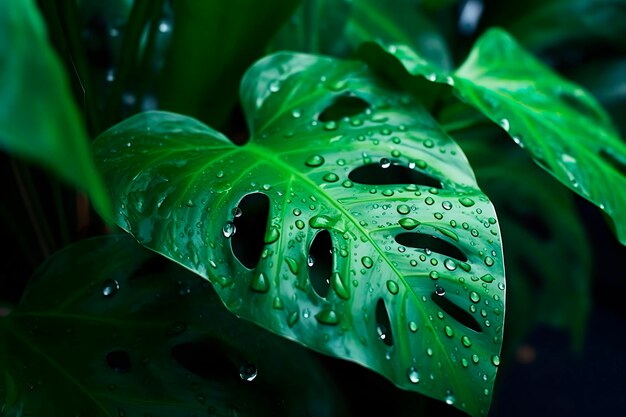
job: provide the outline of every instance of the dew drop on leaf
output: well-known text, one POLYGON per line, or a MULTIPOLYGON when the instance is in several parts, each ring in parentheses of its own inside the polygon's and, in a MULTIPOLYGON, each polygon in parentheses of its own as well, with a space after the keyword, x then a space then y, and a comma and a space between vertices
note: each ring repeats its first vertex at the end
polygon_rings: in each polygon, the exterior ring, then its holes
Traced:
POLYGON ((327 325, 337 325, 339 322, 339 317, 335 311, 333 310, 323 310, 316 314, 315 317, 320 323, 327 325))
POLYGON ((399 223, 401 227, 407 230, 411 230, 415 228, 420 225, 420 222, 412 218, 403 218, 399 220, 399 223))
POLYGON ((444 265, 449 271, 453 271, 457 269, 457 263, 452 259, 448 258, 444 260, 444 265))
POLYGON ((399 290, 399 287, 397 283, 396 282, 392 280, 388 280, 386 283, 387 288, 390 293, 394 295, 398 294, 399 290))
POLYGON ((485 256, 484 262, 486 265, 490 267, 494 265, 494 261, 495 262, 493 258, 489 256, 487 256, 486 258, 485 256))
POLYGON ((419 374, 415 367, 410 367, 408 370, 407 374, 408 378, 411 383, 415 384, 419 383, 420 379, 419 374))
POLYGON ((323 180, 327 182, 336 182, 340 179, 339 178, 335 173, 329 172, 323 176, 323 180))
POLYGON ((382 158, 380 161, 380 164, 381 168, 385 169, 390 167, 391 166, 391 162, 390 160, 386 158, 382 158))
POLYGON ((478 303, 480 300, 480 296, 477 292, 473 291, 471 291, 469 295, 470 300, 474 303, 478 303))
POLYGON ((116 280, 112 279, 108 279, 104 281, 102 289, 102 295, 105 297, 111 297, 115 295, 118 291, 120 288, 119 282, 116 280))
POLYGON ((472 346, 472 344, 471 339, 467 336, 463 335, 465 336, 462 336, 461 341, 463 345, 463 346, 468 347, 468 348, 472 346))
POLYGON ((450 337, 450 338, 454 336, 454 331, 451 326, 446 325, 444 328, 444 333, 445 331, 446 336, 450 337))
POLYGON ((373 264, 373 260, 368 256, 363 256, 365 257, 362 257, 361 261, 364 267, 368 268, 368 269, 372 268, 373 264))
POLYGON ((308 166, 313 167, 317 167, 324 164, 324 157, 320 155, 312 155, 303 163, 308 166))
POLYGON ((491 274, 486 274, 482 276, 481 275, 480 279, 485 282, 489 283, 493 282, 494 278, 491 274))
POLYGON ((277 228, 273 227, 269 229, 265 237, 265 243, 270 244, 275 242, 279 239, 280 235, 280 233, 277 228))
POLYGON ((460 203, 465 207, 470 207, 474 205, 475 204, 474 200, 468 197, 461 197, 459 200, 460 203))
POLYGON ((257 368, 252 362, 248 362, 243 364, 242 364, 239 369, 239 375, 241 379, 248 382, 252 381, 256 378, 258 373, 257 368))
POLYGON ((295 275, 299 274, 298 273, 298 265, 295 259, 294 259, 290 257, 286 257, 285 260, 287 264, 290 271, 295 275))
POLYGON ((491 359, 494 366, 496 366, 496 367, 500 365, 500 357, 497 355, 493 355, 491 359))
POLYGON ((232 214, 234 218, 238 218, 242 216, 242 212, 241 208, 237 207, 236 207, 232 209, 232 214))
POLYGON ((437 286, 435 290, 435 294, 439 296, 444 296, 446 293, 445 289, 443 287, 437 286))
POLYGON ((408 205, 404 204, 400 204, 397 208, 398 213, 402 215, 405 215, 409 213, 410 212, 410 208, 408 205))
POLYGON ((257 292, 264 293, 268 291, 270 285, 269 281, 266 276, 262 273, 259 274, 254 276, 251 281, 250 286, 252 290, 257 292))
POLYGON ((444 399, 446 403, 446 404, 450 405, 454 404, 455 400, 456 400, 451 391, 447 391, 445 396, 444 399))
POLYGON ((233 236, 236 232, 236 228, 235 224, 231 221, 226 221, 222 228, 222 233, 225 238, 229 238, 233 236))

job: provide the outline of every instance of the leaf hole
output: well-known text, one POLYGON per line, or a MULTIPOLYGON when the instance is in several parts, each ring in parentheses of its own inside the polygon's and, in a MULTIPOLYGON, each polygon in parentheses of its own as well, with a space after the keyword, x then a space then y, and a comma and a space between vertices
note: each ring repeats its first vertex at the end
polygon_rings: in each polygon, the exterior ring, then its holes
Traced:
POLYGON ((482 332, 483 330, 478 321, 468 312, 451 301, 445 296, 439 296, 434 291, 431 295, 432 301, 452 318, 464 326, 473 330, 476 332, 482 332))
POLYGON ((232 359, 232 348, 223 344, 219 340, 209 339, 195 341, 182 343, 175 346, 171 349, 170 353, 176 362, 190 372, 204 379, 209 379, 218 381, 237 380, 239 375, 239 369, 232 359))
POLYGON ((327 230, 322 230, 315 235, 309 251, 308 264, 309 280, 315 292, 321 297, 325 298, 329 291, 333 264, 332 245, 332 240, 330 234, 327 230))
POLYGON ((414 248, 428 250, 465 262, 468 260, 467 256, 456 246, 444 240, 434 236, 426 234, 418 233, 405 232, 397 235, 395 237, 396 242, 401 245, 414 248))
POLYGON ((338 121, 346 117, 353 117, 366 111, 370 107, 369 103, 357 97, 350 95, 341 95, 328 107, 319 115, 318 120, 322 122, 334 121, 338 121))
POLYGON ((232 251, 241 264, 250 269, 255 269, 261 257, 264 246, 267 223, 269 215, 269 199, 267 195, 260 193, 253 193, 245 196, 239 203, 237 212, 239 216, 233 216, 232 221, 236 231, 230 239, 232 251))
POLYGON ((376 329, 378 336, 383 343, 388 346, 393 346, 393 337, 391 329, 391 324, 386 306, 382 298, 377 301, 375 316, 376 320, 376 329))
POLYGON ((368 164, 357 168, 351 171, 348 176, 350 180, 356 183, 370 185, 383 185, 412 184, 421 185, 433 188, 441 189, 442 185, 440 181, 418 170, 394 163, 388 166, 377 164, 368 164))
POLYGON ((130 372, 132 365, 130 357, 127 351, 123 350, 110 351, 106 356, 106 360, 109 367, 114 371, 118 373, 123 374, 130 372))
POLYGON ((607 163, 623 176, 626 176, 626 160, 620 159, 608 151, 602 148, 599 153, 600 157, 607 163))

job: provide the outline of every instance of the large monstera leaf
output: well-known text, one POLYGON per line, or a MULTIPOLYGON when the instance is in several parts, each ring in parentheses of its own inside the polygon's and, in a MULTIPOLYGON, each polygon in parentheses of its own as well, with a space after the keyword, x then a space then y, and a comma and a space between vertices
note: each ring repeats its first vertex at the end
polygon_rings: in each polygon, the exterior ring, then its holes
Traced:
POLYGON ((258 61, 247 73, 241 84, 242 103, 252 138, 245 146, 236 146, 224 136, 190 117, 164 112, 148 112, 130 118, 101 135, 94 144, 100 167, 116 203, 117 223, 145 245, 210 280, 227 307, 236 314, 323 353, 354 361, 380 373, 400 387, 435 397, 477 416, 488 412, 502 339, 505 289, 501 241, 494 208, 478 187, 465 155, 417 102, 380 82, 364 63, 303 54, 279 53, 258 61), (245 231, 240 220, 249 216, 250 199, 266 202, 267 212, 243 223, 248 229, 261 223, 262 246, 254 258, 240 256, 240 245, 253 246, 256 237, 237 240, 245 231), (319 268, 325 257, 329 266, 319 268))
POLYGON ((591 95, 575 84, 565 80, 525 50, 505 31, 495 28, 489 30, 479 38, 465 62, 456 71, 440 71, 404 45, 369 44, 363 48, 363 55, 370 60, 381 61, 381 53, 388 60, 390 56, 410 74, 420 79, 450 85, 461 100, 473 106, 494 122, 500 125, 518 145, 526 150, 538 164, 570 189, 602 209, 611 219, 618 239, 626 245, 626 146, 615 129, 608 115, 591 95))

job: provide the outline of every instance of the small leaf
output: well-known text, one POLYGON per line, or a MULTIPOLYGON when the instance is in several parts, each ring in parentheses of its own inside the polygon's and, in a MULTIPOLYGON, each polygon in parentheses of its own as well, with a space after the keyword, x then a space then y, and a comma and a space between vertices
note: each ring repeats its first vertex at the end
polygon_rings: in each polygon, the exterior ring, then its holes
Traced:
POLYGON ((609 117, 592 96, 580 87, 562 78, 523 49, 502 29, 490 29, 480 37, 464 63, 453 73, 438 71, 407 47, 367 45, 362 51, 363 55, 373 60, 381 53, 393 56, 410 74, 435 82, 452 86, 461 100, 473 106, 504 129, 518 145, 526 150, 540 166, 557 178, 561 183, 602 209, 612 219, 618 239, 626 245, 626 146, 615 129, 609 117))
POLYGON ((0 81, 3 86, 0 93, 0 148, 18 157, 29 160, 51 170, 65 180, 89 194, 96 208, 105 219, 112 218, 109 198, 94 166, 84 125, 72 97, 67 78, 60 61, 48 41, 45 24, 33 0, 14 2, 0 2, 0 81))
POLYGON ((227 307, 234 313, 323 353, 354 361, 382 374, 400 387, 437 398, 475 415, 487 414, 497 367, 488 359, 500 352, 504 316, 504 270, 498 225, 486 220, 497 217, 492 205, 478 187, 463 152, 418 103, 379 80, 363 63, 295 53, 278 53, 264 58, 249 69, 241 84, 242 105, 252 137, 245 146, 236 146, 223 135, 189 117, 163 112, 149 112, 130 118, 101 135, 94 144, 103 175, 115 199, 119 225, 134 235, 141 243, 210 280, 227 307), (260 194, 269 200, 269 211, 264 219, 241 209, 241 218, 249 216, 264 227, 251 228, 253 234, 265 233, 260 248, 250 248, 259 258, 249 269, 234 254, 238 234, 243 242, 259 240, 242 227, 224 235, 224 225, 237 222, 233 214, 246 197, 260 194), (356 97, 369 105, 363 112, 320 122, 320 116, 342 97, 356 97), (495 278, 487 284, 478 278, 488 273, 495 278), (455 332, 452 338, 446 333, 446 325, 455 332))

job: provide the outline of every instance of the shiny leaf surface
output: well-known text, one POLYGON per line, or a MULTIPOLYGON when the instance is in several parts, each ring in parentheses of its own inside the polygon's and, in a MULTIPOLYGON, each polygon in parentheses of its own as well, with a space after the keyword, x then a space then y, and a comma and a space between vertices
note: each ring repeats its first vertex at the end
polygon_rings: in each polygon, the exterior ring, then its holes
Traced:
POLYGON ((413 76, 452 86, 460 99, 476 108, 494 122, 500 125, 518 145, 530 153, 534 160, 566 186, 602 209, 612 220, 618 240, 626 244, 626 148, 606 113, 591 95, 578 86, 562 78, 523 49, 505 32, 499 29, 491 29, 481 36, 464 63, 455 72, 438 71, 408 48, 394 45, 384 46, 367 45, 364 54, 374 60, 382 52, 396 57, 399 63, 413 76))
POLYGON ((94 144, 101 170, 115 200, 118 224, 136 237, 139 242, 210 280, 227 307, 234 313, 318 351, 357 362, 380 373, 399 386, 443 400, 474 415, 487 414, 498 363, 504 319, 504 272, 499 228, 493 206, 476 185, 475 178, 462 151, 418 103, 379 80, 364 63, 303 54, 279 53, 258 61, 243 78, 240 93, 252 139, 243 146, 236 146, 221 134, 191 118, 166 112, 149 112, 130 118, 101 135, 94 144))

